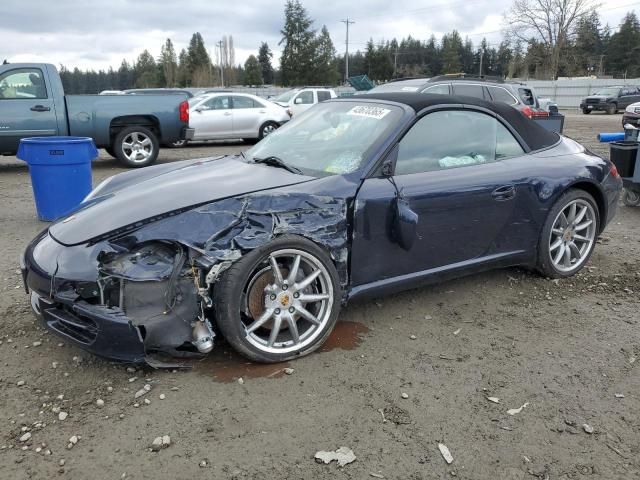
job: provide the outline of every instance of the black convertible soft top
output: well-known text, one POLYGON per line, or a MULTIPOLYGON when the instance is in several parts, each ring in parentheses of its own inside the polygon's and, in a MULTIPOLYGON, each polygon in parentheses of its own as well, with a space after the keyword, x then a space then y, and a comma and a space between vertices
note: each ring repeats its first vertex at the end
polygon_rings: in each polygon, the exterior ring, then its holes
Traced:
POLYGON ((394 93, 366 94, 351 98, 359 100, 382 100, 404 104, 419 112, 426 108, 441 105, 471 105, 485 108, 497 114, 511 125, 532 151, 543 149, 555 145, 559 140, 559 135, 546 129, 524 115, 516 109, 503 102, 491 102, 468 96, 444 95, 407 92, 398 92, 394 93))

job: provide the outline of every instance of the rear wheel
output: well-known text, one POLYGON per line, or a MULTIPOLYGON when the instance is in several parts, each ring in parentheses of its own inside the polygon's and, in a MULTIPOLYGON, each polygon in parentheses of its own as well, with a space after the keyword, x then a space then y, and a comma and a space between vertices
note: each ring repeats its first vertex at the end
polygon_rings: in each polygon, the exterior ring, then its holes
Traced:
POLYGON ((126 166, 135 168, 144 167, 153 164, 156 160, 159 153, 159 143, 155 134, 147 128, 140 126, 133 126, 122 129, 116 136, 112 148, 117 159, 126 166))
POLYGON ((578 272, 587 262, 593 251, 599 229, 599 216, 596 204, 592 196, 583 190, 573 189, 563 194, 552 208, 543 227, 538 246, 538 269, 543 275, 554 278, 568 277, 578 272))
POLYGON ((317 349, 325 340, 335 325, 340 310, 340 291, 338 275, 332 261, 324 251, 312 242, 298 236, 284 236, 263 247, 253 250, 244 256, 225 272, 215 287, 217 325, 226 339, 237 351, 251 360, 267 363, 281 362, 305 355, 317 349))
POLYGON ((622 199, 624 204, 629 207, 636 207, 640 205, 640 193, 626 189, 625 189, 623 193, 622 199))

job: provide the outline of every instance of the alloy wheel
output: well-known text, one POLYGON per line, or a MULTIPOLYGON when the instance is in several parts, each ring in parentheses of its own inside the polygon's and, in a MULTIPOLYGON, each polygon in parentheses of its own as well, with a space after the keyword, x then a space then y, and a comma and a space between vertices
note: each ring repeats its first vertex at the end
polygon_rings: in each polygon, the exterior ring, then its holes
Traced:
POLYGON ((568 203, 560 212, 554 221, 551 231, 549 242, 549 254, 554 267, 560 272, 569 273, 577 270, 588 257, 596 238, 597 217, 593 207, 587 200, 577 199, 568 203))
POLYGON ((146 134, 139 132, 132 132, 125 137, 122 143, 122 149, 125 156, 133 163, 142 163, 147 161, 153 152, 153 144, 150 138, 146 134))
POLYGON ((269 124, 262 128, 262 136, 265 137, 274 132, 277 128, 274 124, 269 124))
POLYGON ((274 252, 251 274, 244 290, 243 312, 241 316, 247 341, 260 350, 267 353, 289 353, 302 350, 324 333, 331 317, 334 288, 331 277, 321 261, 310 253, 296 249, 282 249, 274 252))

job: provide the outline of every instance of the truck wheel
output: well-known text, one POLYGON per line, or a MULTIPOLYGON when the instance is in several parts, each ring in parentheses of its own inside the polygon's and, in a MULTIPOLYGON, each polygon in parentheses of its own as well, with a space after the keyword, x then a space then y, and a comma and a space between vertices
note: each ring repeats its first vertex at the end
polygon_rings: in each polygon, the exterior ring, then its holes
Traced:
POLYGON ((615 104, 609 104, 606 109, 606 113, 610 115, 613 114, 617 113, 617 105, 615 104))
POLYGON ((147 166, 152 164, 156 161, 159 151, 159 143, 155 134, 147 128, 140 126, 131 126, 123 129, 117 134, 112 145, 116 158, 124 165, 131 168, 138 168, 147 166))
POLYGON ((583 114, 590 114, 591 112, 591 110, 586 108, 583 108, 582 110, 583 114))

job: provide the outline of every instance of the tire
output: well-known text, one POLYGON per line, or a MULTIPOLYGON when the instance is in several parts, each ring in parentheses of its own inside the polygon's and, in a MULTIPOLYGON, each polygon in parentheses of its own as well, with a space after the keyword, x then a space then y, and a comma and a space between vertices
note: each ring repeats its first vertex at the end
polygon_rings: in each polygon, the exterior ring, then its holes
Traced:
POLYGON ((607 106, 606 111, 607 114, 610 115, 617 113, 617 105, 615 104, 611 104, 607 106))
POLYGON ((590 114, 592 110, 585 108, 582 109, 583 114, 590 114))
POLYGON ((572 276, 581 270, 588 261, 594 249, 600 226, 600 217, 597 205, 592 196, 583 190, 575 189, 570 189, 559 198, 551 209, 543 226, 538 245, 537 269, 542 275, 553 278, 562 278, 572 276), (578 219, 577 223, 572 225, 571 210, 572 203, 576 205, 574 219, 578 219), (562 227, 561 213, 565 213, 565 218, 569 221, 562 227), (584 207, 586 207, 584 217, 580 218, 584 207), (567 262, 567 248, 569 257, 567 262), (585 227, 589 220, 592 221, 585 227))
POLYGON ((260 140, 267 136, 274 131, 279 128, 279 125, 275 122, 270 121, 266 122, 260 127, 259 132, 259 137, 258 137, 260 140))
POLYGON ((222 334, 233 348, 250 360, 265 363, 283 362, 309 354, 321 346, 331 332, 337 320, 341 304, 341 292, 337 271, 329 256, 318 246, 306 239, 291 235, 285 235, 260 248, 250 251, 224 272, 214 288, 216 322, 222 334), (273 272, 272 258, 274 258, 283 279, 278 289, 272 289, 278 282, 273 272), (321 272, 307 285, 295 291, 294 287, 317 271, 321 272), (296 256, 300 256, 295 280, 291 278, 296 256), (311 314, 315 321, 307 320, 307 314, 311 314), (293 327, 299 337, 296 343, 293 327), (299 306, 307 313, 300 314, 299 306), (318 298, 309 301, 311 295, 318 298), (275 334, 273 328, 280 327, 275 334))
POLYGON ((114 151, 112 147, 105 147, 104 149, 111 157, 116 158, 117 158, 114 151))
POLYGON ((159 151, 159 143, 157 137, 152 131, 145 127, 139 126, 124 127, 115 137, 112 147, 116 157, 124 166, 132 168, 140 168, 148 166, 152 164, 156 161, 159 151))
POLYGON ((622 200, 625 206, 631 207, 635 207, 640 206, 640 194, 636 191, 631 191, 627 189, 624 189, 622 197, 622 200))

